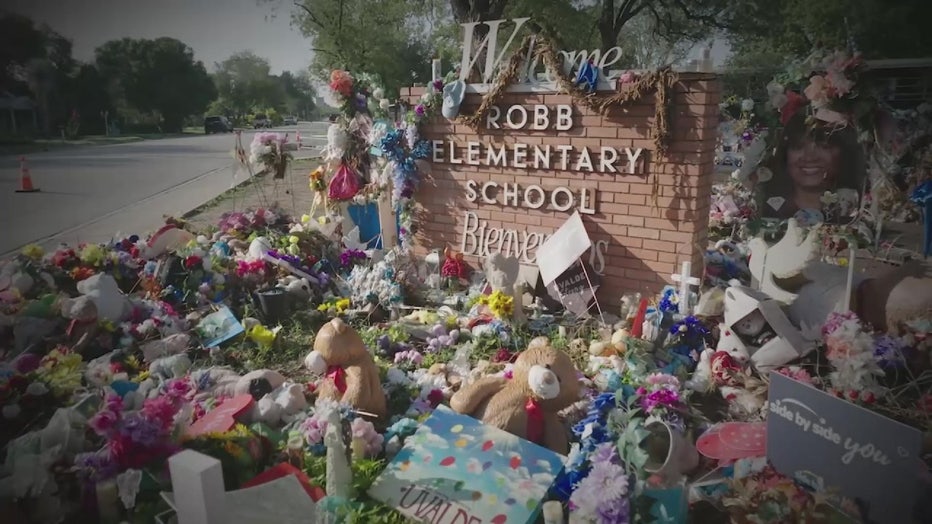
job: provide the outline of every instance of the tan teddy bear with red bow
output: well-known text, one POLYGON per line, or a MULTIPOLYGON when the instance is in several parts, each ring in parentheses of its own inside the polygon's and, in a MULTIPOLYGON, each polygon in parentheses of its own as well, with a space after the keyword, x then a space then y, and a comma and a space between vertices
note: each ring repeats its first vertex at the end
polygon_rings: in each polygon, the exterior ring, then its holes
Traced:
POLYGON ((531 341, 527 350, 521 353, 514 364, 511 378, 486 376, 465 387, 453 395, 450 402, 452 409, 460 413, 469 415, 491 426, 496 427, 565 455, 569 450, 568 432, 557 413, 577 401, 579 396, 579 381, 575 367, 567 354, 551 347, 546 337, 540 337, 531 341))
POLYGON ((387 409, 385 396, 382 389, 378 368, 365 344, 356 332, 340 318, 335 318, 320 328, 315 338, 313 350, 305 359, 305 366, 314 373, 322 376, 317 386, 318 398, 339 401, 349 404, 364 414, 368 413, 384 419, 387 409))

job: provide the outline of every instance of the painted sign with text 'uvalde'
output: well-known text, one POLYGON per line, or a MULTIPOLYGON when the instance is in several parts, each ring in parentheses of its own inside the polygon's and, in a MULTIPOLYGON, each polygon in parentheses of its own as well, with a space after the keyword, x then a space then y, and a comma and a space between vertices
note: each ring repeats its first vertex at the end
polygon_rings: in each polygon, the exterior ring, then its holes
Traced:
MULTIPOLYGON (((619 147, 604 145, 595 148, 558 144, 531 144, 520 141, 504 144, 475 141, 459 142, 453 134, 448 140, 432 140, 432 159, 434 163, 494 168, 573 172, 583 177, 588 173, 644 174, 646 168, 643 148, 619 147)), ((595 188, 573 188, 563 185, 548 189, 536 184, 500 183, 492 180, 480 181, 468 179, 462 197, 465 201, 478 206, 490 205, 511 208, 554 211, 567 214, 577 211, 585 216, 597 213, 598 194, 595 188)), ((548 235, 504 227, 490 227, 473 212, 466 210, 460 249, 464 254, 484 257, 500 252, 508 256, 514 256, 524 263, 533 264, 536 260, 536 250, 547 239, 548 235)), ((514 105, 504 108, 492 106, 483 125, 487 130, 550 131, 556 136, 573 128, 573 106, 566 104, 552 106, 537 104, 532 106, 514 105)), ((597 241, 590 252, 589 262, 596 274, 604 274, 607 241, 597 241)))

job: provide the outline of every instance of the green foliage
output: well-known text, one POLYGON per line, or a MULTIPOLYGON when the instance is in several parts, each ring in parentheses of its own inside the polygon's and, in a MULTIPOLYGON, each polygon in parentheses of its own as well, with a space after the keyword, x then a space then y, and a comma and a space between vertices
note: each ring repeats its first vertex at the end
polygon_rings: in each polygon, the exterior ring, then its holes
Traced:
POLYGON ((250 113, 259 113, 258 108, 272 108, 284 110, 286 95, 285 88, 278 78, 270 73, 270 66, 267 59, 260 57, 249 51, 244 51, 235 54, 222 62, 215 64, 215 72, 213 78, 219 97, 223 101, 226 112, 238 119, 250 113))
MULTIPOLYGON (((399 88, 410 85, 414 82, 426 82, 430 80, 430 59, 433 53, 429 41, 429 32, 424 31, 425 23, 431 15, 424 10, 424 2, 416 0, 395 0, 373 3, 367 0, 305 0, 296 2, 293 19, 304 35, 313 40, 315 53, 311 68, 312 74, 319 80, 328 82, 332 69, 345 69, 353 74, 365 72, 380 77, 389 97, 397 96, 399 88)), ((440 2, 428 2, 430 7, 437 7, 440 2)))
POLYGON ((106 42, 95 51, 97 67, 114 88, 113 95, 122 98, 128 106, 142 113, 149 113, 159 116, 164 132, 181 132, 185 117, 202 112, 216 96, 216 90, 203 64, 194 60, 193 50, 181 41, 171 38, 164 37, 153 40, 128 38, 106 42))
POLYGON ((814 47, 845 48, 850 42, 868 58, 906 58, 928 56, 932 51, 932 34, 916 21, 932 18, 932 4, 926 0, 825 0, 816 3, 803 0, 786 0, 778 3, 765 0, 753 0, 741 4, 744 23, 734 27, 728 36, 734 52, 732 64, 737 67, 752 65, 760 66, 774 64, 781 68, 792 58, 806 56, 814 47))
MULTIPOLYGON (((350 463, 353 474, 352 489, 356 496, 356 502, 344 518, 343 522, 361 524, 403 524, 409 521, 396 511, 369 497, 367 491, 384 469, 386 465, 386 461, 382 459, 355 459, 350 463)), ((326 458, 306 454, 305 459, 305 471, 312 483, 324 487, 326 483, 326 458)))

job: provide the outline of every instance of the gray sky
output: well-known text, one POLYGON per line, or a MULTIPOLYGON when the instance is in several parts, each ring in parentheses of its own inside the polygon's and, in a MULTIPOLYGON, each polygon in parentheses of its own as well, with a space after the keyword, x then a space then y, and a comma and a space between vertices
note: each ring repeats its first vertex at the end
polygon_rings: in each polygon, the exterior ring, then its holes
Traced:
POLYGON ((152 38, 167 36, 183 41, 193 49, 197 60, 202 60, 211 72, 213 65, 242 50, 249 50, 269 60, 274 75, 284 70, 297 71, 305 69, 311 60, 310 42, 290 25, 290 0, 259 5, 256 0, 2 0, 0 6, 44 23, 73 42, 75 58, 87 61, 92 60, 94 49, 106 41, 125 37, 152 38), (278 5, 274 17, 268 16, 272 11, 270 5, 278 5))

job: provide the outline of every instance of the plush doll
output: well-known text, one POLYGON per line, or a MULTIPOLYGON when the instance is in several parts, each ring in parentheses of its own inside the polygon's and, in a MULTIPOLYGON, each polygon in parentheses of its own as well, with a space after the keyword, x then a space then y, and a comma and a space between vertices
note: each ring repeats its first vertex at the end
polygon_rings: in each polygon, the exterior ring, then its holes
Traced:
POLYGON ((318 385, 319 398, 340 401, 351 405, 362 412, 381 418, 386 416, 386 400, 382 388, 378 369, 367 347, 357 333, 340 318, 335 318, 323 326, 318 332, 314 342, 313 351, 305 358, 305 365, 315 373, 325 375, 318 385))
POLYGON ((514 365, 511 378, 487 376, 465 387, 453 395, 450 404, 455 411, 469 415, 483 422, 544 446, 558 453, 565 454, 570 450, 566 431, 557 413, 578 400, 579 386, 576 369, 567 354, 552 348, 546 338, 540 337, 530 342, 528 349, 519 356, 514 365))
POLYGON ((282 280, 281 285, 292 299, 295 304, 301 304, 307 302, 311 297, 311 288, 310 284, 306 278, 300 278, 290 275, 282 280))
POLYGON ((150 375, 164 379, 180 378, 185 375, 192 366, 190 358, 186 354, 182 353, 157 359, 149 365, 149 371, 150 375))
POLYGON ((250 417, 253 421, 265 423, 271 425, 277 425, 283 421, 288 422, 298 413, 307 408, 307 403, 304 393, 304 387, 300 384, 287 382, 259 399, 254 406, 250 417))

